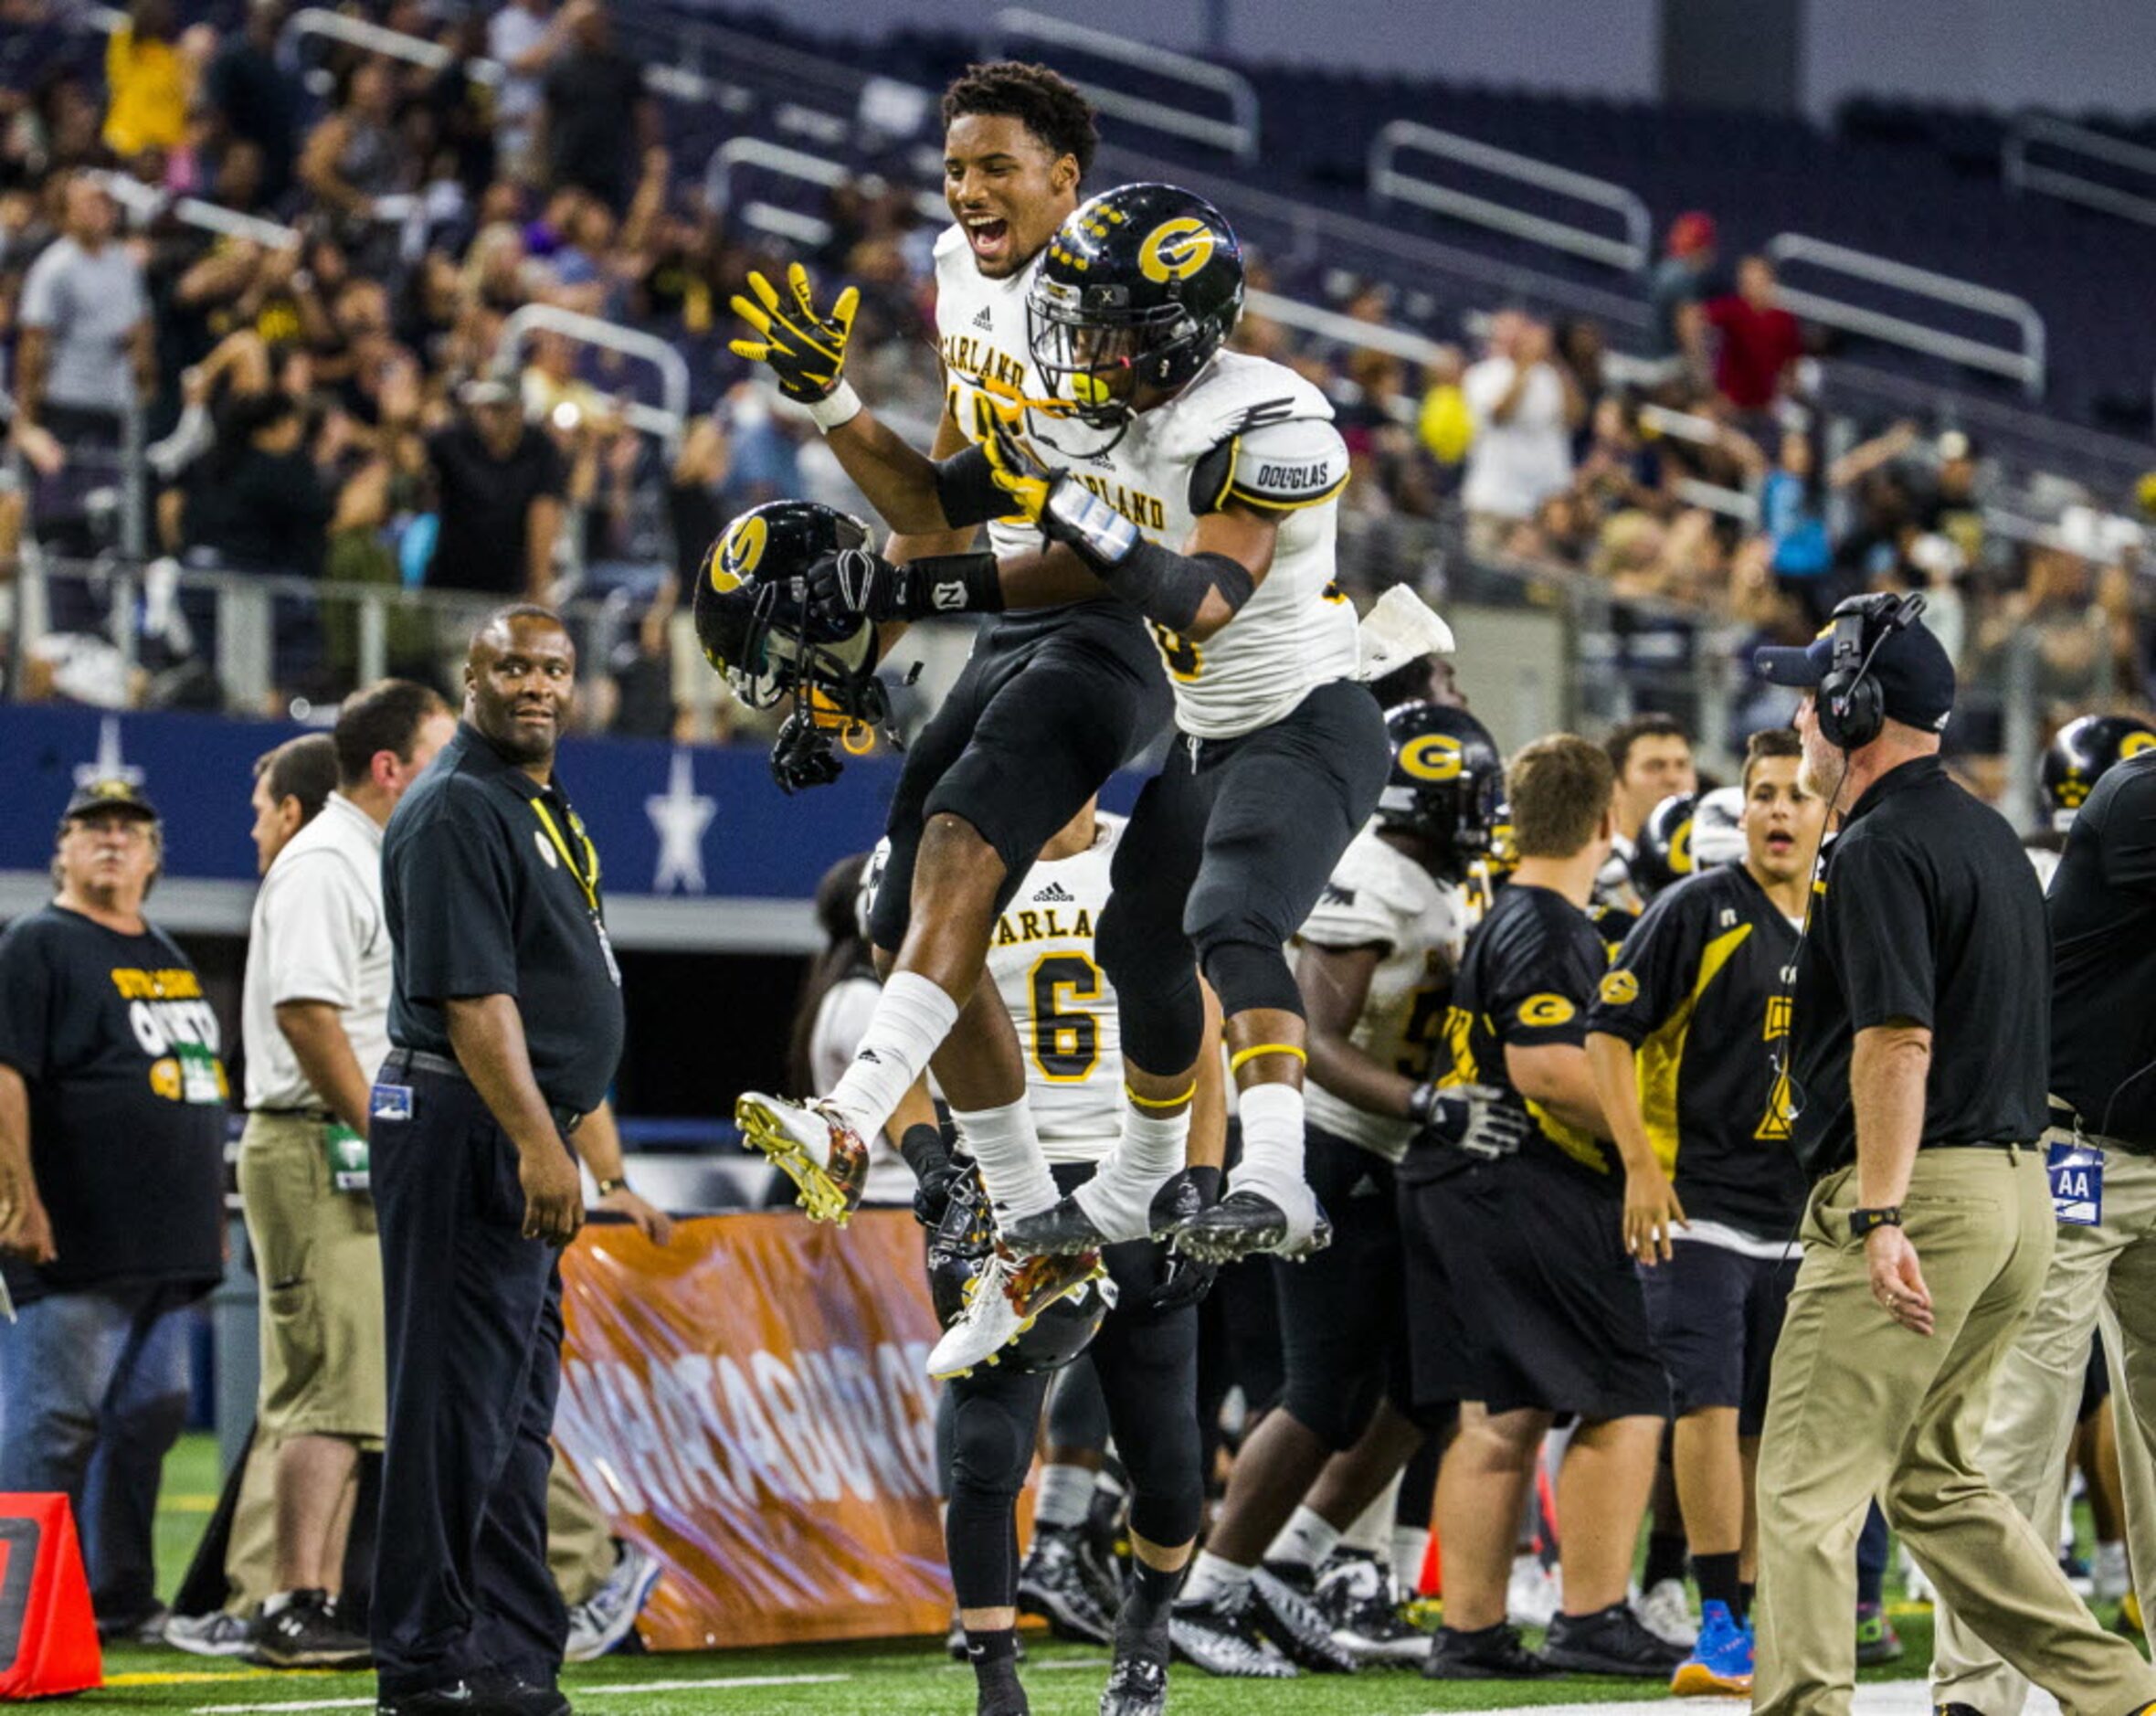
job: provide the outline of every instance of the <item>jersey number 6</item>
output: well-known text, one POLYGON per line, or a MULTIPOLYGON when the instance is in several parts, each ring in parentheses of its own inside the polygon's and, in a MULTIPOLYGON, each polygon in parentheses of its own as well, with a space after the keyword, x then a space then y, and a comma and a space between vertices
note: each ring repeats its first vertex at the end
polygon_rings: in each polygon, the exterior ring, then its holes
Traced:
POLYGON ((1046 955, 1034 965, 1030 977, 1033 1059, 1042 1076, 1054 1083, 1080 1083, 1094 1072, 1099 1058, 1098 1021, 1093 1012, 1068 1001, 1097 1001, 1103 993, 1103 976, 1092 960, 1080 953, 1046 955))

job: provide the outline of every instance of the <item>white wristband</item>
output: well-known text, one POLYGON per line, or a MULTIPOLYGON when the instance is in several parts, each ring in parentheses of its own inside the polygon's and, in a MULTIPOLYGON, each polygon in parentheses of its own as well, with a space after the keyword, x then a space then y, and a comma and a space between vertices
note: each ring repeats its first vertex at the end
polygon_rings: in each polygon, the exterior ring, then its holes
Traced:
POLYGON ((864 408, 862 401, 853 388, 841 378, 832 392, 822 399, 808 404, 807 410, 820 432, 828 433, 850 421, 864 408))

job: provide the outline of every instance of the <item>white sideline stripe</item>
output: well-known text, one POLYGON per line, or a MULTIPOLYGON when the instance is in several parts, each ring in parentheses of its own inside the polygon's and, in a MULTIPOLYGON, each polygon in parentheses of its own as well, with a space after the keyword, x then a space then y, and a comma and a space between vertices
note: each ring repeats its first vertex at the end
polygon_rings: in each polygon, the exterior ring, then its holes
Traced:
MULTIPOLYGON (((1929 1683, 1919 1679, 1858 1685, 1853 1702, 1853 1716, 1931 1716, 1929 1683)), ((1674 1702, 1665 1695, 1642 1700, 1520 1706, 1523 1716, 1671 1716, 1674 1702)), ((1703 1712, 1731 1712, 1749 1710, 1749 1700, 1739 1698, 1689 1698, 1680 1701, 1685 1709, 1696 1708, 1703 1712)), ((2033 1689, 2023 1716, 2058 1716, 2057 1700, 2040 1689, 2033 1689)), ((1430 1711, 1422 1716, 1460 1716, 1456 1711, 1430 1711)), ((1486 1711, 1481 1716, 1501 1716, 1497 1711, 1486 1711)))
MULTIPOLYGON (((578 1699, 641 1693, 724 1690, 836 1683, 851 1679, 851 1674, 832 1673, 656 1680, 573 1688, 573 1696, 578 1699)), ((193 1716, 269 1716, 278 1713, 374 1708, 377 1700, 372 1698, 198 1706, 193 1716)))

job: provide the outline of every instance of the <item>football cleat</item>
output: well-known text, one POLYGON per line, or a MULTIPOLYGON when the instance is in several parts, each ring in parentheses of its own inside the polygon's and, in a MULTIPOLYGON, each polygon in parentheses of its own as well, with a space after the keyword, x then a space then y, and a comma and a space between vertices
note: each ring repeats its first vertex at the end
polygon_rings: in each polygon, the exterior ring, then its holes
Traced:
POLYGON ((1421 1661, 1429 1652, 1430 1636, 1400 1616, 1389 1574, 1373 1556, 1353 1552, 1336 1561, 1321 1573, 1311 1601, 1331 1627, 1333 1639, 1358 1663, 1421 1661))
POLYGON ((1233 1190, 1214 1204, 1182 1222, 1173 1232, 1172 1248, 1208 1263, 1227 1264, 1258 1253, 1268 1253, 1298 1262, 1330 1245, 1332 1225, 1305 1187, 1302 1194, 1309 1200, 1310 1221, 1303 1227, 1305 1237, 1296 1240, 1289 1213, 1270 1197, 1252 1190, 1233 1190))
POLYGON ((164 1643, 194 1655, 255 1660, 259 1657, 259 1625, 257 1621, 218 1610, 201 1616, 171 1616, 165 1623, 164 1643))
POLYGON ((1726 1604, 1711 1600, 1703 1604, 1701 1626, 1690 1656, 1674 1670, 1671 1681, 1671 1691, 1677 1696, 1749 1696, 1753 1683, 1754 1647, 1749 1630, 1736 1622, 1726 1604))
POLYGON ((1212 1677, 1285 1679, 1297 1676, 1297 1668, 1257 1634, 1252 1616, 1248 1591, 1218 1594, 1202 1599, 1184 1598, 1174 1605, 1170 1616, 1170 1637, 1177 1657, 1212 1677))
MULTIPOLYGON (((1251 1615, 1262 1636, 1271 1640, 1299 1668, 1320 1673, 1353 1673, 1358 1664, 1353 1654, 1335 1640, 1330 1624, 1305 1594, 1270 1567, 1262 1566, 1252 1571, 1249 1589, 1251 1615)), ((1307 1580, 1308 1570, 1299 1570, 1307 1580)))
POLYGON ((1037 1531, 1033 1544, 1020 1572, 1015 1594, 1019 1611, 1045 1618, 1059 1637, 1099 1645, 1113 1643, 1115 1631, 1110 1613, 1103 1609, 1086 1582, 1081 1563, 1080 1527, 1043 1527, 1037 1531))
POLYGON ((1700 1626, 1693 1621, 1684 1583, 1677 1579, 1666 1579, 1658 1582, 1644 1594, 1633 1600, 1633 1611, 1650 1632, 1670 1643, 1688 1650, 1696 1643, 1700 1626))
POLYGON ((1172 1649, 1169 1623, 1164 1615, 1154 1627, 1116 1637, 1115 1660, 1098 1705, 1099 1716, 1162 1716, 1167 1708, 1168 1663, 1172 1649))
POLYGON ((822 1107, 748 1091, 736 1101, 735 1117, 745 1148, 760 1151, 799 1188, 798 1202, 812 1220, 845 1225, 861 1201, 867 1180, 869 1153, 860 1136, 833 1112, 822 1107))
POLYGON ((1046 1308, 1107 1274, 1096 1250, 1068 1255, 1014 1256, 1006 1246, 994 1247, 984 1267, 965 1285, 966 1308, 946 1329, 928 1357, 928 1374, 945 1380, 965 1374, 982 1363, 997 1364, 1004 1350, 1028 1331, 1046 1308))

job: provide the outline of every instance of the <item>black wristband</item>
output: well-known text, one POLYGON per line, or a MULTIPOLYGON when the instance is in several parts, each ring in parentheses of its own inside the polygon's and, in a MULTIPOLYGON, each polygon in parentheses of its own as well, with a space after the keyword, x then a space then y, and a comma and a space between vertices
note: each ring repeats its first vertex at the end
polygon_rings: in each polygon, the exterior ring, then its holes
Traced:
POLYGON ((1249 570, 1228 555, 1210 552, 1189 556, 1143 539, 1119 566, 1100 570, 1103 580, 1115 594, 1150 619, 1180 634, 1190 630, 1209 593, 1218 591, 1232 614, 1248 601, 1256 586, 1249 570))
POLYGON ((927 556, 904 564, 904 596, 896 617, 911 621, 943 614, 1002 612, 1005 606, 997 559, 992 552, 979 551, 956 555, 927 556))
POLYGON ((938 1127, 928 1123, 920 1123, 907 1128, 899 1144, 899 1153, 918 1180, 925 1181, 929 1174, 948 1166, 950 1159, 938 1127))
POLYGON ((935 464, 937 500, 947 524, 954 529, 964 528, 1011 515, 1015 503, 1010 494, 997 483, 989 458, 977 444, 935 464))
POLYGON ((1899 1228, 1903 1223, 1903 1213, 1899 1205, 1853 1209, 1848 1215, 1852 1237, 1862 1239, 1878 1228, 1890 1226, 1899 1228))

